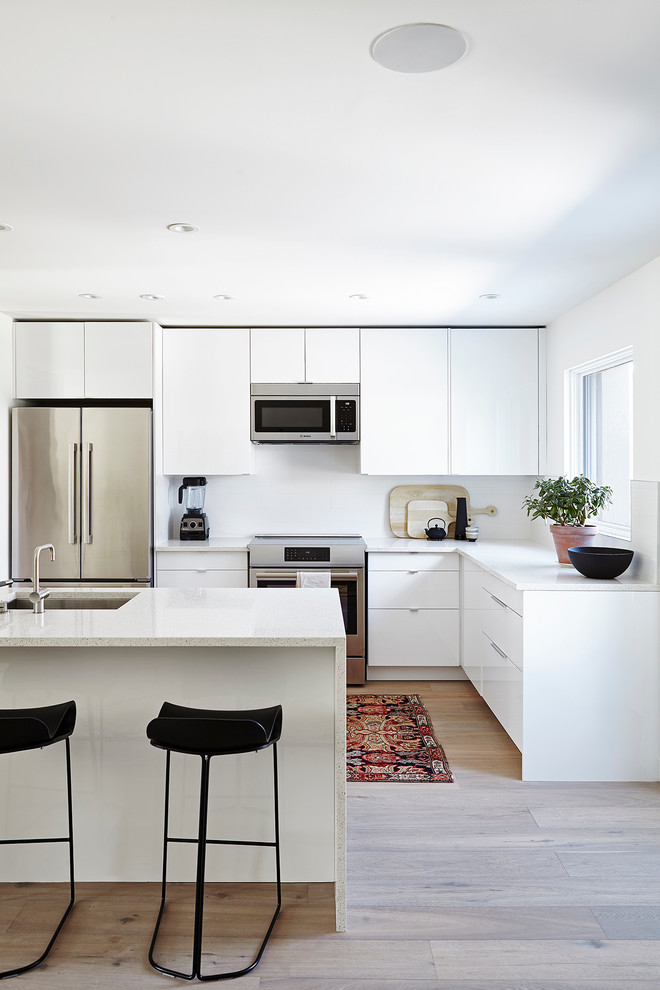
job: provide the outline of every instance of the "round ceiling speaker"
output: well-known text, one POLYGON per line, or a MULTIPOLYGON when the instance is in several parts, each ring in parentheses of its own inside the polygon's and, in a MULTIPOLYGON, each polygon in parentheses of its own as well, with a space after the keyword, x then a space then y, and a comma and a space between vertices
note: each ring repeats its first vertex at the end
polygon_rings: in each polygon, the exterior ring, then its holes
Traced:
POLYGON ((375 38, 370 49, 371 55, 377 63, 390 70, 405 73, 420 73, 434 71, 447 67, 455 63, 465 54, 467 43, 464 37, 455 29, 445 25, 431 23, 406 24, 392 28, 375 38))

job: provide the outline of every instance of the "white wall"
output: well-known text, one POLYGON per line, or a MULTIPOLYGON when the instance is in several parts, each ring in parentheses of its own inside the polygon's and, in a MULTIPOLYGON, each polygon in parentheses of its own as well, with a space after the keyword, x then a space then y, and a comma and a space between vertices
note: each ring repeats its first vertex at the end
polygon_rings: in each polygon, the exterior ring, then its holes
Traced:
MULTIPOLYGON (((460 484, 468 490, 472 507, 497 506, 497 517, 474 516, 483 538, 528 538, 530 527, 521 505, 523 497, 533 488, 533 478, 509 477, 366 476, 359 473, 359 447, 347 447, 258 445, 255 451, 255 474, 248 476, 210 477, 205 508, 210 522, 211 536, 234 536, 253 535, 257 532, 279 534, 357 534, 365 536, 392 536, 389 526, 389 493, 393 487, 403 484, 460 484)), ((175 501, 181 478, 170 479, 170 538, 178 538, 178 527, 182 509, 175 501)))
MULTIPOLYGON (((631 546, 636 552, 636 572, 642 568, 654 579, 658 556, 658 495, 660 488, 660 443, 658 439, 658 414, 660 407, 660 257, 585 302, 549 325, 546 334, 547 357, 547 418, 548 422, 547 475, 557 475, 565 473, 564 446, 565 415, 564 400, 564 372, 570 368, 628 346, 633 347, 633 510, 631 546)), ((532 530, 534 538, 546 540, 544 529, 536 523, 532 530)), ((608 545, 620 542, 607 538, 608 545)))
POLYGON ((555 475, 564 473, 564 370, 630 345, 634 348, 633 478, 660 482, 660 444, 658 440, 658 413, 660 401, 660 257, 574 309, 549 325, 547 333, 547 374, 548 434, 547 473, 555 475))
POLYGON ((12 400, 12 319, 0 313, 0 397, 0 579, 9 576, 9 527, 10 511, 9 507, 10 487, 10 408, 12 400))

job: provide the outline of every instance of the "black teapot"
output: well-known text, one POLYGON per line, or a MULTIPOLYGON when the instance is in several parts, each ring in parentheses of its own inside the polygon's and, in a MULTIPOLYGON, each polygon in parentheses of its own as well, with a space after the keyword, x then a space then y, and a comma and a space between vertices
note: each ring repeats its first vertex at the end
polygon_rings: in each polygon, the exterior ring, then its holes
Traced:
POLYGON ((445 520, 440 517, 433 517, 428 520, 428 528, 425 528, 425 532, 429 540, 438 541, 445 539, 446 535, 446 524, 445 520), (430 523, 437 519, 443 524, 443 527, 437 526, 430 527, 430 523))

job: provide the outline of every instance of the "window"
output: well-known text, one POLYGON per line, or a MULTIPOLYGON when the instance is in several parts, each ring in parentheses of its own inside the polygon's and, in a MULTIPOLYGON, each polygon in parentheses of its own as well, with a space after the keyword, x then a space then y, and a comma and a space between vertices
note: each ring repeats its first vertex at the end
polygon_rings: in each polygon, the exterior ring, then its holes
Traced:
POLYGON ((627 348, 567 371, 568 423, 568 473, 572 476, 582 473, 598 485, 609 484, 613 490, 613 502, 599 515, 599 531, 603 534, 624 539, 631 539, 630 483, 632 475, 632 398, 633 376, 632 348, 627 348))

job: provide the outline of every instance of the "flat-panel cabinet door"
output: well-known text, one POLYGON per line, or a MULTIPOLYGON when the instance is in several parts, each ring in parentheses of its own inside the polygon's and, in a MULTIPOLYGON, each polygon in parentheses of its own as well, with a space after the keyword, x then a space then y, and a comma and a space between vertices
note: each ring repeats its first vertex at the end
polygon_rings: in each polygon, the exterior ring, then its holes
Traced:
POLYGON ((535 329, 459 329, 451 331, 451 474, 515 475, 536 474, 539 469, 539 332, 535 329))
POLYGON ((163 330, 163 475, 178 475, 249 474, 253 469, 253 448, 250 439, 250 358, 248 329, 216 330, 212 329, 168 328, 163 330))
POLYGON ((83 398, 85 393, 84 366, 84 324, 73 322, 23 322, 14 324, 15 397, 28 399, 83 398))
POLYGON ((84 324, 85 344, 85 396, 92 398, 151 398, 153 394, 152 383, 152 324, 143 322, 89 322, 84 324))
POLYGON ((313 383, 360 383, 359 331, 355 328, 310 328, 305 331, 305 381, 313 383))
POLYGON ((267 328, 265 329, 252 329, 250 342, 251 358, 250 378, 253 383, 289 383, 305 382, 305 331, 301 328, 267 328))
POLYGON ((396 475, 447 474, 449 469, 448 446, 448 361, 447 354, 448 332, 443 329, 369 329, 361 329, 361 437, 360 452, 362 473, 396 475))
POLYGON ((426 666, 458 666, 460 662, 459 651, 459 614, 457 609, 368 609, 369 635, 369 663, 373 666, 421 667, 426 666))

